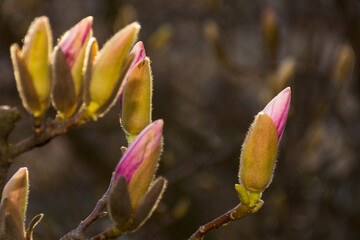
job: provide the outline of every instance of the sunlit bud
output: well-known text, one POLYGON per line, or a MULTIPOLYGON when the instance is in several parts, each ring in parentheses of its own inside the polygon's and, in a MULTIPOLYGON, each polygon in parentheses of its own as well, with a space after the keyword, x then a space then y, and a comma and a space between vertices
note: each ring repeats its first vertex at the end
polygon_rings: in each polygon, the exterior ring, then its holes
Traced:
POLYGON ((145 128, 130 144, 120 160, 120 161, 116 168, 113 181, 116 182, 120 176, 124 176, 128 185, 128 189, 132 208, 134 209, 138 206, 147 190, 156 170, 162 149, 162 136, 163 120, 157 120, 145 128))
POLYGON ((263 112, 269 116, 275 124, 278 136, 278 139, 280 143, 280 141, 282 137, 286 122, 290 106, 291 95, 291 91, 290 87, 287 87, 269 102, 263 110, 263 112))
POLYGON ((91 78, 89 84, 89 94, 90 102, 88 106, 88 112, 95 118, 105 114, 115 102, 120 92, 120 85, 128 70, 133 59, 126 59, 130 48, 136 39, 141 26, 136 22, 127 26, 114 35, 104 46, 91 64, 91 78))
POLYGON ((29 183, 28 176, 28 172, 27 168, 23 167, 25 168, 20 168, 11 178, 7 183, 4 188, 2 194, 2 201, 6 198, 10 200, 15 207, 17 208, 20 213, 22 220, 24 222, 27 205, 28 193, 29 183))
POLYGON ((82 20, 63 35, 54 51, 52 73, 54 83, 52 95, 53 106, 58 110, 62 117, 69 118, 74 114, 82 102, 83 98, 83 86, 84 88, 83 79, 83 70, 85 55, 87 49, 87 44, 92 34, 91 25, 92 27, 93 17, 87 17, 82 20))
POLYGON ((50 59, 50 55, 52 48, 52 37, 48 18, 43 16, 35 19, 30 26, 24 41, 24 45, 21 51, 18 44, 13 44, 10 49, 16 82, 17 88, 25 108, 31 114, 37 119, 41 119, 45 111, 48 106, 50 93, 50 69, 49 65, 50 59))
POLYGON ((146 55, 144 46, 142 41, 140 41, 135 44, 130 53, 131 54, 133 54, 134 58, 132 63, 131 64, 130 68, 121 84, 119 97, 120 105, 121 106, 122 106, 123 96, 124 89, 127 82, 131 74, 135 67, 141 63, 145 59, 146 55))
POLYGON ((278 145, 278 140, 276 128, 270 117, 262 112, 260 112, 256 117, 248 132, 242 147, 240 160, 239 183, 249 191, 254 192, 261 192, 270 184, 274 168, 278 145))
MULTIPOLYGON (((78 61, 78 58, 84 58, 85 53, 83 49, 85 48, 88 40, 91 35, 91 27, 93 22, 93 18, 94 17, 90 16, 83 19, 63 35, 59 42, 60 47, 65 56, 65 57, 70 69, 72 69, 74 64, 78 61)), ((82 66, 83 60, 80 60, 82 66)))
POLYGON ((90 83, 92 70, 95 59, 98 54, 99 49, 98 44, 96 38, 92 37, 91 37, 89 41, 85 55, 84 65, 84 88, 83 101, 87 107, 90 104, 91 100, 89 88, 90 88, 90 83))
POLYGON ((342 84, 348 80, 352 75, 354 70, 355 62, 355 55, 353 50, 351 46, 347 45, 342 45, 338 50, 337 57, 336 55, 334 70, 333 74, 333 78, 337 84, 342 84))
POLYGON ((271 182, 273 175, 278 147, 282 135, 284 130, 290 104, 290 98, 291 92, 290 88, 286 88, 267 104, 264 110, 257 115, 248 132, 243 144, 240 159, 239 182, 249 193, 249 200, 244 196, 244 192, 239 186, 236 188, 239 194, 240 198, 250 202, 250 205, 254 205, 260 198, 261 194, 268 186, 271 182))
POLYGON ((149 58, 147 58, 138 64, 133 70, 125 86, 122 101, 122 113, 121 122, 124 129, 130 141, 138 135, 147 125, 151 123, 151 109, 152 87, 152 75, 150 66, 150 62, 149 58))

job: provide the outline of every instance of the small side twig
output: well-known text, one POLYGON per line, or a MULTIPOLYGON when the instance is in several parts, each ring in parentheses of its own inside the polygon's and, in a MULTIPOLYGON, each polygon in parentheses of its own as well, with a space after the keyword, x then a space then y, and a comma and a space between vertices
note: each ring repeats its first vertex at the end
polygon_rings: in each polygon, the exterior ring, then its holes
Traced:
POLYGON ((224 214, 206 224, 199 227, 198 230, 187 240, 199 240, 203 239, 205 234, 214 229, 220 228, 221 227, 232 221, 237 220, 244 217, 249 214, 252 213, 252 208, 247 205, 241 204, 241 203, 235 207, 224 214))

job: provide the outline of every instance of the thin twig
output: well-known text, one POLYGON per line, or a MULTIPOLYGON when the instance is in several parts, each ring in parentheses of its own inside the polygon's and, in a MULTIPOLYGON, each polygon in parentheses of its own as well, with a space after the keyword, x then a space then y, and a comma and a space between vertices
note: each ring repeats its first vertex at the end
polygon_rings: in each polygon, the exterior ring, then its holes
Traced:
POLYGON ((250 213, 252 209, 248 206, 240 203, 240 204, 235 207, 219 217, 202 226, 201 225, 198 229, 188 240, 199 240, 203 239, 204 235, 210 231, 221 227, 232 221, 237 220, 244 217, 250 213))

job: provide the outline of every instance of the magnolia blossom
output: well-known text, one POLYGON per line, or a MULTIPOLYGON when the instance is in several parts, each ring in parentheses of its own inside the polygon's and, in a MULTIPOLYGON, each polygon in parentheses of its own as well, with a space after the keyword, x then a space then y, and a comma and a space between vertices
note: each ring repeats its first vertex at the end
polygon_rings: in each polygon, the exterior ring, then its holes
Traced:
POLYGON ((285 126, 287 119, 289 109, 290 105, 291 95, 291 90, 289 86, 282 91, 267 104, 263 111, 266 114, 271 118, 275 125, 277 130, 279 143, 280 142, 285 126))

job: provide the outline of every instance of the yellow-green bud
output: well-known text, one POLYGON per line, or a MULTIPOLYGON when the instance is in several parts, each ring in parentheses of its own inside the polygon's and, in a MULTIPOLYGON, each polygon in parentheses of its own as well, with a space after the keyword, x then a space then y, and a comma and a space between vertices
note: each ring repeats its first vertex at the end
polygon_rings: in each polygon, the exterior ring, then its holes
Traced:
POLYGON ((272 119, 261 111, 256 117, 248 132, 244 142, 242 146, 242 150, 240 160, 239 181, 241 185, 251 192, 261 192, 268 187, 272 179, 278 147, 278 135, 276 127, 272 119))
POLYGON ((48 106, 50 93, 50 55, 52 47, 52 37, 48 18, 43 16, 35 19, 32 23, 25 38, 24 44, 21 51, 18 44, 13 44, 10 49, 14 70, 15 77, 18 91, 22 100, 23 105, 29 113, 33 115, 36 118, 41 118, 48 106))
POLYGON ((136 39, 141 26, 136 22, 127 26, 114 35, 103 47, 95 58, 93 63, 91 63, 91 77, 87 91, 90 92, 86 95, 91 99, 88 108, 88 112, 95 118, 98 116, 103 116, 115 102, 120 92, 119 91, 121 83, 130 65, 126 60, 130 48, 136 39))
POLYGON ((150 66, 150 62, 149 58, 145 58, 145 60, 137 65, 133 70, 125 86, 123 94, 122 103, 122 115, 121 122, 124 129, 128 135, 136 137, 145 127, 151 123, 151 109, 152 87, 152 75, 150 66))

